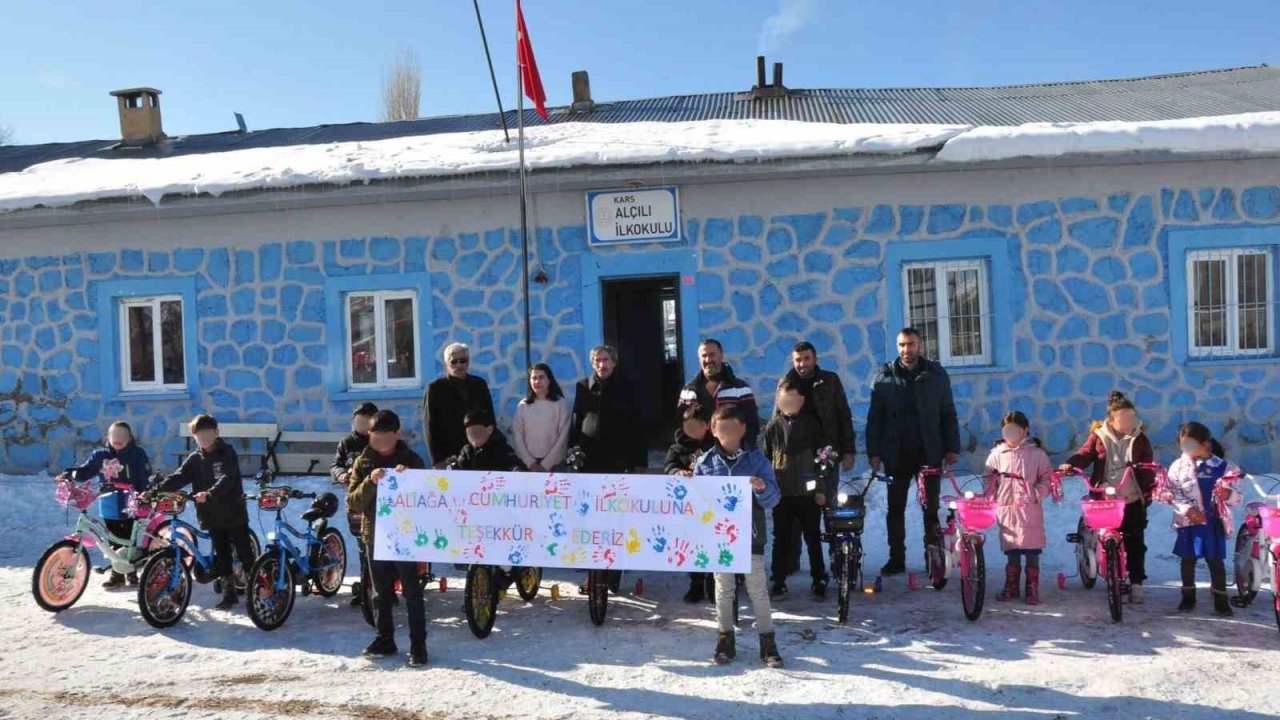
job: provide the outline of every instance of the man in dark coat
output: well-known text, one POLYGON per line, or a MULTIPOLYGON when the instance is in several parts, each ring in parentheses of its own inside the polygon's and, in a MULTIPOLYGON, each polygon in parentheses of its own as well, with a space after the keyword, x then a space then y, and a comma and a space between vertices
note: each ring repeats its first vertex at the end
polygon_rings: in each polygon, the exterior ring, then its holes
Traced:
POLYGON ((757 448, 761 426, 758 407, 753 391, 748 384, 735 376, 731 367, 724 362, 722 345, 718 340, 709 338, 702 341, 698 348, 701 370, 680 392, 678 404, 681 409, 694 405, 704 408, 709 413, 714 413, 719 407, 733 405, 740 407, 747 426, 747 431, 742 444, 747 449, 757 448))
MULTIPOLYGON (((883 466, 893 478, 888 490, 887 530, 890 549, 889 561, 882 569, 883 576, 905 572, 905 513, 911 482, 922 466, 939 468, 956 463, 961 449, 958 423, 949 376, 940 364, 921 356, 921 335, 915 328, 905 328, 897 336, 898 358, 883 367, 874 380, 867 420, 866 444, 870 464, 877 471, 883 466)), ((926 545, 936 544, 938 537, 938 500, 941 478, 933 477, 926 485, 927 501, 924 516, 926 545)))
POLYGON ((486 411, 495 415, 492 399, 487 383, 479 377, 469 374, 470 354, 468 346, 461 343, 452 343, 443 351, 447 374, 429 384, 424 399, 424 423, 431 460, 437 468, 441 468, 448 459, 457 455, 467 443, 463 421, 467 413, 474 411, 486 411))
POLYGON ((629 472, 633 469, 647 467, 647 456, 643 434, 636 431, 635 422, 635 402, 632 388, 617 373, 617 350, 610 346, 599 346, 591 350, 590 357, 593 373, 591 377, 578 382, 575 391, 570 445, 580 447, 586 455, 582 472, 593 473, 629 472))
POLYGON ((216 607, 220 609, 231 609, 237 602, 236 584, 231 581, 233 567, 231 558, 232 548, 243 569, 247 571, 254 561, 242 481, 237 452, 219 437, 217 420, 211 416, 201 413, 190 422, 189 427, 199 448, 185 459, 179 469, 161 482, 159 490, 174 491, 190 485, 196 504, 197 518, 203 529, 209 532, 216 560, 215 573, 222 578, 223 597, 216 607))

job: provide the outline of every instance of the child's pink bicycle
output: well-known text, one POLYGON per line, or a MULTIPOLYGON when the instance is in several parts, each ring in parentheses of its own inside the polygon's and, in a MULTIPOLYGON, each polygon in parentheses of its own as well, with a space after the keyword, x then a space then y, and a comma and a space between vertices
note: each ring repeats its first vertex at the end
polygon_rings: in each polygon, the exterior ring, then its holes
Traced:
POLYGON ((948 510, 947 521, 940 534, 940 544, 926 546, 926 561, 932 586, 938 591, 945 587, 952 568, 959 568, 962 602, 965 618, 974 622, 980 617, 983 607, 986 582, 983 531, 996 524, 996 501, 987 495, 964 490, 969 483, 981 477, 974 476, 963 484, 959 483, 952 472, 924 466, 915 478, 919 486, 917 498, 922 507, 927 507, 927 493, 925 482, 928 478, 946 475, 957 494, 940 498, 948 510))
MULTIPOLYGON (((1119 531, 1123 521, 1126 503, 1118 494, 1119 490, 1136 481, 1135 472, 1140 471, 1153 471, 1157 477, 1157 488, 1168 487, 1168 482, 1164 467, 1156 463, 1129 463, 1118 486, 1101 488, 1092 485, 1088 477, 1078 469, 1055 473, 1055 483, 1060 487, 1062 475, 1077 475, 1083 479, 1088 491, 1081 501, 1082 515, 1078 523, 1077 532, 1069 534, 1066 540, 1076 545, 1077 573, 1084 587, 1092 589, 1101 573, 1106 583, 1109 612, 1113 622, 1121 622, 1123 614, 1122 598, 1129 590, 1127 559, 1123 533, 1119 531)), ((1057 582, 1059 589, 1066 589, 1067 575, 1059 572, 1057 582)))
POLYGON ((1233 605, 1243 608, 1251 604, 1265 583, 1270 583, 1273 596, 1273 606, 1277 626, 1280 627, 1280 494, 1274 493, 1280 485, 1280 479, 1266 476, 1274 481, 1268 491, 1263 491, 1255 476, 1249 475, 1248 479, 1258 493, 1264 499, 1246 504, 1246 516, 1239 529, 1236 542, 1234 560, 1237 595, 1232 601, 1233 605))

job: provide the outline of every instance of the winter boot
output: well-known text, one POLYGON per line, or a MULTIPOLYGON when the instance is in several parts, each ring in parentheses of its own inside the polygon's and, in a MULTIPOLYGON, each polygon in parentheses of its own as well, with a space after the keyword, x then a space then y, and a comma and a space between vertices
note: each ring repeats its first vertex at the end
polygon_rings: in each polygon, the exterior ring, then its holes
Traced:
POLYGON ((683 598, 684 602, 694 604, 703 602, 705 598, 705 582, 702 574, 692 574, 689 588, 683 598))
POLYGON ((714 657, 714 662, 719 665, 724 665, 730 663, 736 656, 736 651, 735 634, 732 630, 728 632, 719 632, 714 657))
POLYGON ((880 574, 887 577, 903 574, 906 570, 904 558, 891 556, 888 562, 881 567, 880 574))
POLYGON ((216 604, 215 608, 221 610, 229 610, 235 607, 239 601, 239 596, 235 587, 234 582, 228 582, 223 584, 223 598, 216 604))
POLYGON ((1037 567, 1028 567, 1026 571, 1026 580, 1025 597, 1024 602, 1029 605, 1039 605, 1041 601, 1039 597, 1039 583, 1040 569, 1037 567))
POLYGON ((106 589, 114 589, 122 587, 125 583, 125 578, 123 574, 112 570, 107 580, 103 583, 102 587, 106 589))
POLYGON ((395 655, 398 651, 396 644, 393 638, 378 636, 362 652, 363 656, 376 657, 385 657, 395 655))
MULTIPOLYGON (((1021 570, 1021 565, 1010 563, 1006 565, 1006 580, 1004 588, 999 592, 996 598, 999 601, 1006 601, 1019 598, 1019 590, 1021 570)), ((1031 579, 1028 575, 1028 581, 1031 579)))
POLYGON ((785 580, 775 580, 769 590, 769 595, 770 599, 776 599, 784 597, 789 593, 785 580))
POLYGON ((761 658, 766 665, 771 668, 783 668, 783 661, 778 651, 775 633, 770 632, 760 634, 759 638, 761 658))
POLYGON ((1226 588, 1226 580, 1224 562, 1220 560, 1208 562, 1211 576, 1211 586, 1214 604, 1214 611, 1216 615, 1223 617, 1230 617, 1234 615, 1226 588))
POLYGON ((420 644, 415 644, 411 649, 409 654, 408 663, 409 667, 422 667, 426 665, 428 661, 428 656, 425 643, 420 644))
POLYGON ((138 572, 129 572, 126 577, 127 585, 136 587, 139 583, 138 572))
POLYGON ((811 586, 811 590, 813 598, 818 601, 824 601, 826 597, 828 582, 826 578, 821 578, 813 581, 811 586))

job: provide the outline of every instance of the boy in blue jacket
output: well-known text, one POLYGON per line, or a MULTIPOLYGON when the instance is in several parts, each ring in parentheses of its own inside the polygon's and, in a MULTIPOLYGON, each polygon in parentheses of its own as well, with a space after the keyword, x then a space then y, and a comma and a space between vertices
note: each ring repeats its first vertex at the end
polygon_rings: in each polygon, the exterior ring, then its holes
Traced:
MULTIPOLYGON (((752 490, 752 569, 745 582, 747 593, 751 601, 758 629, 761 658, 769 668, 780 668, 783 664, 777 647, 765 577, 764 552, 767 535, 766 511, 778 505, 781 497, 771 463, 758 449, 742 447, 747 425, 742 410, 733 404, 718 407, 712 418, 712 433, 716 439, 716 446, 699 458, 694 471, 695 476, 750 477, 752 490)), ((727 664, 736 657, 733 609, 735 598, 736 581, 733 573, 716 573, 716 600, 719 631, 714 660, 718 664, 727 664)))
MULTIPOLYGON (((135 491, 145 490, 151 474, 151 466, 148 456, 136 443, 130 426, 121 420, 110 424, 104 446, 94 450, 84 464, 66 473, 67 479, 82 482, 101 475, 119 485, 132 486, 135 491), (110 467, 109 472, 104 466, 110 467)), ((127 513, 128 493, 122 490, 112 494, 103 496, 99 501, 99 512, 106 528, 113 535, 120 538, 131 538, 135 521, 127 513)), ((102 586, 109 589, 117 588, 125 584, 126 577, 113 570, 102 586)), ((128 574, 128 585, 136 585, 138 581, 136 571, 128 574)))

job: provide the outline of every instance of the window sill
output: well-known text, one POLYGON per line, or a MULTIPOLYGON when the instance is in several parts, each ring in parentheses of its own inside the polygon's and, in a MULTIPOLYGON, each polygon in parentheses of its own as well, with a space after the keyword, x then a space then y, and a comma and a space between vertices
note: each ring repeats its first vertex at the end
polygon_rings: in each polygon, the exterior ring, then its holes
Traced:
POLYGON ((188 389, 178 390, 146 390, 120 391, 108 396, 105 401, 114 402, 149 401, 172 400, 190 400, 194 394, 188 389))
POLYGON ((369 400, 404 399, 421 399, 425 391, 424 385, 387 388, 372 388, 366 389, 348 388, 343 390, 331 392, 329 396, 331 400, 340 401, 369 400))
POLYGON ((1011 367, 1002 365, 961 366, 957 367, 948 367, 944 365, 943 367, 949 375, 964 375, 987 374, 1006 373, 1011 371, 1011 367))
POLYGON ((1188 357, 1184 364, 1189 367, 1218 367, 1237 364, 1244 365, 1275 364, 1280 361, 1280 356, 1272 355, 1264 356, 1244 356, 1213 358, 1192 358, 1188 357))

